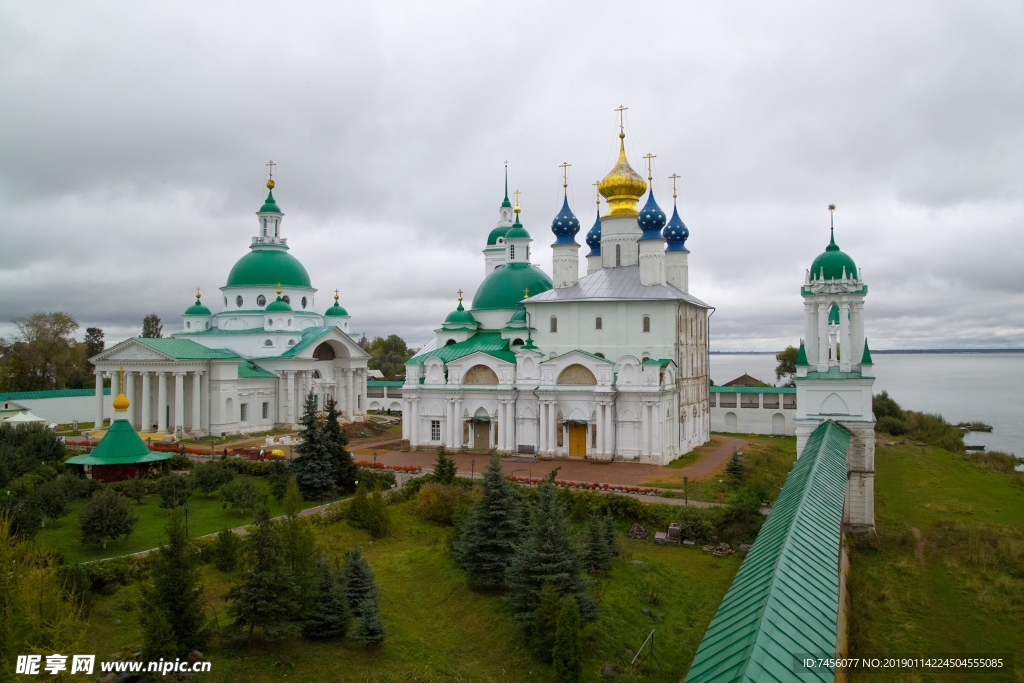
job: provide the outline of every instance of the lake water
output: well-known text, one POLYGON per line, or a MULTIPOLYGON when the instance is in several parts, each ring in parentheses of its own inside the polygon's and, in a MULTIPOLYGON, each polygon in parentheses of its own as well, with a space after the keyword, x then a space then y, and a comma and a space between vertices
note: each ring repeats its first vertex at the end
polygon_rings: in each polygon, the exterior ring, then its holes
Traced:
MULTIPOLYGON (((965 354, 873 354, 875 373, 874 393, 885 390, 904 408, 922 412, 941 414, 948 422, 980 421, 993 426, 993 433, 971 432, 964 438, 968 445, 985 445, 987 449, 1024 455, 1024 353, 965 354)), ((723 384, 745 373, 769 383, 775 383, 774 367, 778 364, 772 354, 711 354, 712 380, 717 384, 723 384)))

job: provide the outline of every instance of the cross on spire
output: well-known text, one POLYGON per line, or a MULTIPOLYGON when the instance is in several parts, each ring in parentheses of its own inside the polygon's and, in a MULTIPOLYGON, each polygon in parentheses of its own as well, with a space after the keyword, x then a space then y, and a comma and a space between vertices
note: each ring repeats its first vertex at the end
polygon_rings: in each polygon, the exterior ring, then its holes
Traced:
POLYGON ((668 177, 672 180, 673 186, 673 201, 675 207, 677 195, 677 179, 681 177, 675 173, 668 177))
POLYGON ((830 212, 830 229, 832 242, 834 243, 834 212, 836 208, 835 204, 829 204, 828 209, 830 212))
POLYGON ((529 288, 525 288, 524 291, 524 299, 529 298, 529 288))
POLYGON ((624 111, 628 110, 628 108, 621 105, 614 110, 619 113, 620 123, 620 137, 624 137, 624 111))
POLYGON ((460 288, 457 293, 458 297, 458 300, 460 303, 463 299, 463 292, 460 288))
POLYGON ((273 168, 276 164, 271 159, 266 165, 268 168, 268 179, 273 179, 273 168))
POLYGON ((647 160, 648 172, 648 180, 649 184, 653 179, 652 170, 652 160, 657 157, 650 153, 642 157, 647 160))
POLYGON ((519 189, 516 189, 513 194, 514 194, 515 198, 515 209, 517 213, 518 213, 520 209, 519 202, 519 198, 521 193, 519 189))
POLYGON ((572 165, 567 162, 563 162, 560 166, 563 172, 563 192, 566 197, 567 195, 567 169, 572 165))

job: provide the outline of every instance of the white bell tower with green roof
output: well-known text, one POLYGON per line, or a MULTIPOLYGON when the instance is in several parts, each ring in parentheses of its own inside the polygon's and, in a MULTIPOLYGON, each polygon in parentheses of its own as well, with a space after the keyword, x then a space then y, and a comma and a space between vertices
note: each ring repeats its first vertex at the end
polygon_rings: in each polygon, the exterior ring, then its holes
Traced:
MULTIPOLYGON (((796 366, 797 412, 795 420, 798 454, 802 452, 812 432, 825 420, 835 420, 852 434, 847 458, 848 484, 844 522, 851 530, 873 532, 875 526, 873 510, 874 450, 874 417, 872 407, 873 365, 864 330, 863 307, 868 288, 852 258, 840 250, 835 241, 833 221, 830 242, 825 251, 815 258, 801 288, 805 311, 805 338, 801 340, 796 366)), ((830 212, 834 212, 835 206, 829 205, 830 212)))

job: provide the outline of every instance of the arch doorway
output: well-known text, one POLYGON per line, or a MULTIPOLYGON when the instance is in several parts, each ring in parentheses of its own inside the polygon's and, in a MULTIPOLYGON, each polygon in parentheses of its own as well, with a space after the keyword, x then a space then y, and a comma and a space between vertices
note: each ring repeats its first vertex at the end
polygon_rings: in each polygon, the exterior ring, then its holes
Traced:
POLYGON ((725 431, 728 432, 733 433, 737 432, 737 418, 736 414, 732 412, 728 412, 725 416, 725 431))
POLYGON ((777 413, 772 416, 772 435, 785 435, 785 417, 781 413, 777 413))

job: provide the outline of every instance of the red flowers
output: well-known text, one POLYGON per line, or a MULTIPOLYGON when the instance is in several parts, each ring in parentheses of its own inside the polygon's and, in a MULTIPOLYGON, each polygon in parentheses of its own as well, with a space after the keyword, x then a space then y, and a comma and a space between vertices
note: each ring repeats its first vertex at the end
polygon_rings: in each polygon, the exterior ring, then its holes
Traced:
MULTIPOLYGON (((580 489, 599 490, 607 492, 624 493, 631 493, 655 496, 658 491, 654 488, 620 484, 613 484, 594 482, 579 482, 567 480, 554 480, 556 486, 574 489, 580 489)), ((505 475, 505 479, 519 483, 534 484, 539 484, 543 479, 505 475)))
POLYGON ((399 472, 404 472, 417 473, 423 470, 422 466, 410 465, 387 465, 381 462, 361 461, 356 461, 355 464, 361 467, 365 467, 373 469, 381 469, 399 472))

